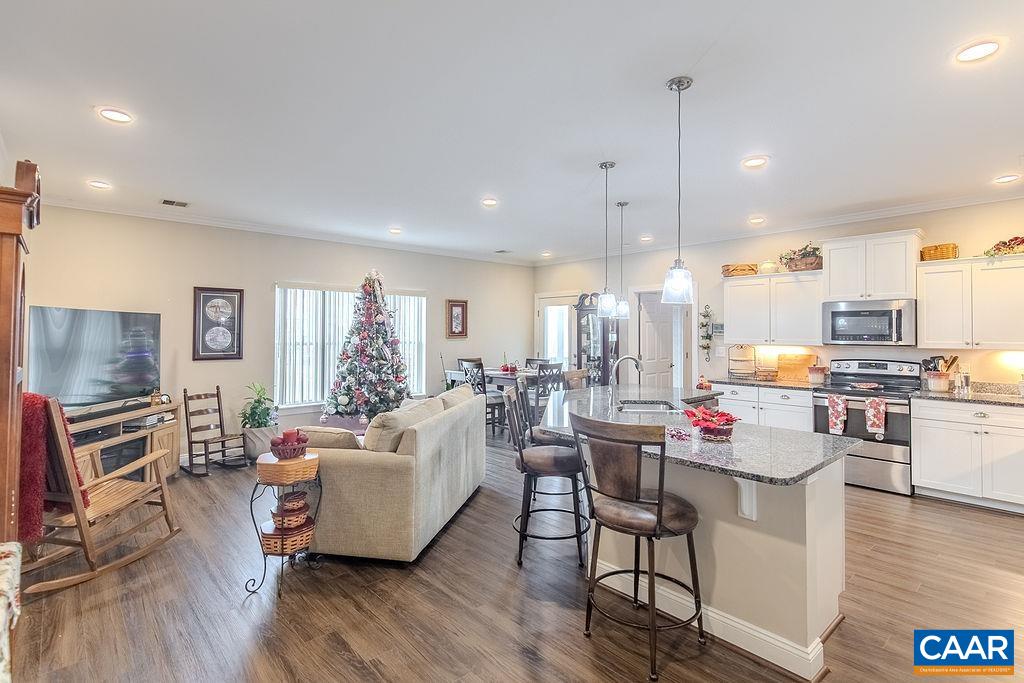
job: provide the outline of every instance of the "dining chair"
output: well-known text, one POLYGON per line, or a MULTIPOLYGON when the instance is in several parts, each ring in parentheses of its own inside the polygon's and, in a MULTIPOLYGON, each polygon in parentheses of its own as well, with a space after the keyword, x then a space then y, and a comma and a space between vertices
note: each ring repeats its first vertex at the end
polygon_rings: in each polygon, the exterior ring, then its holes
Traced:
POLYGON ((541 363, 537 368, 536 385, 528 392, 532 395, 531 408, 531 424, 538 424, 550 394, 554 391, 565 389, 565 382, 561 363, 541 363))
POLYGON ((543 363, 547 363, 549 359, 545 358, 526 358, 525 367, 529 369, 536 369, 543 363))
POLYGON ((589 371, 585 369, 564 370, 563 375, 565 381, 566 389, 573 390, 586 388, 589 375, 589 371))
POLYGON ((466 383, 470 385, 475 394, 486 396, 486 418, 485 425, 491 425, 492 435, 496 434, 496 430, 499 425, 504 430, 506 420, 504 399, 502 393, 495 389, 488 389, 484 367, 480 360, 460 359, 460 364, 464 373, 466 383))
POLYGON ((594 524, 593 551, 589 574, 584 635, 590 637, 593 609, 618 624, 649 630, 650 680, 657 680, 657 635, 659 631, 684 627, 696 622, 698 644, 706 644, 702 618, 702 606, 693 533, 698 524, 698 510, 682 497, 665 491, 666 437, 664 425, 616 424, 569 413, 594 524), (612 614, 598 603, 595 593, 596 586, 605 579, 622 574, 633 574, 633 609, 639 609, 640 547, 642 538, 647 540, 647 623, 624 619, 612 614), (619 569, 597 574, 600 539, 604 528, 635 537, 633 568, 619 569), (691 584, 656 571, 655 541, 680 536, 686 536, 691 584), (671 618, 661 625, 657 625, 656 578, 669 582, 693 596, 694 612, 684 619, 671 618), (658 468, 656 488, 643 487, 641 475, 645 461, 658 468), (594 477, 588 477, 583 450, 585 438, 594 477), (648 453, 657 455, 657 460, 649 459, 648 453))

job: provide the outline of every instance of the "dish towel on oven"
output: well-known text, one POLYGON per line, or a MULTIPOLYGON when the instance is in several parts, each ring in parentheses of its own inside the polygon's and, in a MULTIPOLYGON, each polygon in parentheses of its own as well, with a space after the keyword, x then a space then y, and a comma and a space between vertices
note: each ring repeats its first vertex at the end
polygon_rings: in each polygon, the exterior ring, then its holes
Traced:
POLYGON ((870 397, 865 400, 866 405, 865 414, 866 428, 869 433, 883 435, 885 430, 885 419, 887 403, 885 398, 877 397, 870 397))
POLYGON ((847 417, 847 401, 846 397, 838 394, 828 394, 828 421, 829 433, 838 435, 842 435, 845 428, 845 424, 847 417))

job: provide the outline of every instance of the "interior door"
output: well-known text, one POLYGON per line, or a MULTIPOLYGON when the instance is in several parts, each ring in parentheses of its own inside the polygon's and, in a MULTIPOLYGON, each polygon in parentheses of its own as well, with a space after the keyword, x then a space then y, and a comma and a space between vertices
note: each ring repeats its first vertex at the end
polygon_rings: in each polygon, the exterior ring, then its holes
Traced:
POLYGON ((550 295, 540 294, 536 296, 534 352, 538 358, 546 358, 553 362, 561 362, 566 369, 575 367, 577 349, 576 338, 576 313, 573 307, 578 302, 578 295, 556 294, 550 295))
POLYGON ((660 293, 643 295, 640 300, 639 313, 639 346, 643 367, 639 380, 642 385, 651 387, 668 388, 673 387, 675 360, 679 346, 679 337, 676 333, 679 307, 660 303, 660 293))

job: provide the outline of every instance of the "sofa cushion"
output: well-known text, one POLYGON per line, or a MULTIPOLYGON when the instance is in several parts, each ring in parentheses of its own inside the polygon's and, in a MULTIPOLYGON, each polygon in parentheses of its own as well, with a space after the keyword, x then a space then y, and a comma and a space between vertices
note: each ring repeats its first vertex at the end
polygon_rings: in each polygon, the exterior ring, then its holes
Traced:
POLYGON ((351 430, 340 428, 317 426, 300 427, 301 432, 305 433, 310 438, 306 447, 315 448, 361 449, 357 436, 351 430))
POLYGON ((430 398, 397 410, 379 414, 373 418, 367 428, 364 438, 364 447, 368 450, 382 452, 396 452, 406 429, 428 418, 441 413, 444 409, 442 401, 437 398, 430 398))
POLYGON ((440 394, 437 398, 441 400, 444 409, 446 410, 472 399, 474 395, 471 385, 463 384, 440 394))

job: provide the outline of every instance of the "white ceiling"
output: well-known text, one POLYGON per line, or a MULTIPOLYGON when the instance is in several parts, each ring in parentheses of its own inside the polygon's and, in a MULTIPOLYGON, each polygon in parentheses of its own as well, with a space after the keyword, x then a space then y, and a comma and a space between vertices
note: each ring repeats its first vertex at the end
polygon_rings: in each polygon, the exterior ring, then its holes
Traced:
POLYGON ((602 179, 597 162, 612 158, 611 200, 628 199, 626 241, 639 249, 638 234, 653 233, 649 249, 670 246, 675 234, 675 96, 663 88, 667 78, 684 73, 696 81, 684 97, 684 242, 702 242, 937 206, 1024 196, 1024 181, 995 187, 992 177, 1021 169, 1024 136, 1024 4, 1018 0, 877 0, 765 2, 422 0, 269 2, 242 0, 143 2, 18 2, 5 9, 0 44, 0 126, 9 156, 40 162, 50 203, 252 229, 492 258, 495 249, 513 250, 506 259, 533 263, 546 248, 558 259, 594 255, 603 249, 602 179), (956 65, 952 51, 974 38, 1002 36, 1004 49, 982 64, 956 65), (120 106, 138 117, 129 127, 107 124, 92 112, 96 105, 120 106), (771 165, 760 173, 740 170, 739 158, 756 153, 771 154, 771 165), (102 193, 85 186, 88 178, 108 179, 116 188, 102 193), (754 212, 768 217, 767 225, 752 229, 745 218, 754 212), (499 208, 486 210, 478 202, 486 194, 500 198, 499 208), (189 201, 188 209, 163 208, 162 198, 189 201), (404 229, 396 238, 386 232, 395 223, 404 229))

